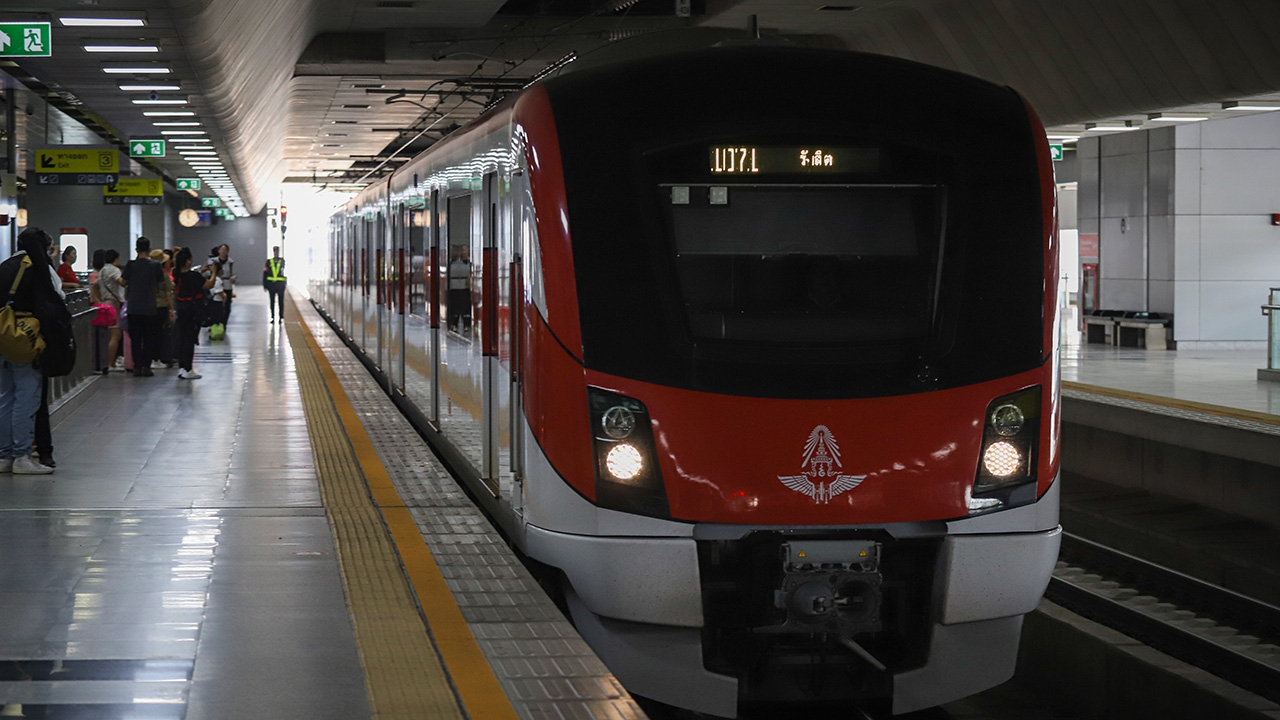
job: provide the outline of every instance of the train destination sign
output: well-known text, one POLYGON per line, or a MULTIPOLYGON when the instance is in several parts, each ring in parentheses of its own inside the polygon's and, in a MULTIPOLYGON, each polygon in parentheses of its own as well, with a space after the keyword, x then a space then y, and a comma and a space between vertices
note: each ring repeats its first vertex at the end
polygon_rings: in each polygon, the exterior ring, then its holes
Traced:
POLYGON ((116 183, 119 178, 119 156, 115 149, 88 148, 67 146, 67 147, 36 149, 35 154, 36 183, 42 185, 111 185, 116 183))
POLYGON ((162 181, 158 179, 134 178, 121 178, 116 184, 103 187, 103 203, 107 205, 157 205, 163 203, 163 188, 162 181))
POLYGON ((0 26, 0 57, 51 57, 51 26, 49 22, 2 22, 0 26))
POLYGON ((809 146, 791 146, 719 145, 710 148, 710 173, 718 175, 806 174, 812 173, 831 174, 861 174, 877 172, 880 165, 880 149, 815 145, 809 146))

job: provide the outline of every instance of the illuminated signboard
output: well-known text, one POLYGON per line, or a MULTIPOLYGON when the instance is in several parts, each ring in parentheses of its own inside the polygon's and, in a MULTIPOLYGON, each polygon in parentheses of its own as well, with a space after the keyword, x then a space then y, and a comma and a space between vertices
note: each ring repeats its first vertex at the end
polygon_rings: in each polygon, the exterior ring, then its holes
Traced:
POLYGON ((876 148, 861 148, 814 145, 810 146, 785 146, 722 145, 711 147, 709 171, 715 175, 806 174, 810 173, 851 174, 874 173, 880 169, 880 151, 876 148))

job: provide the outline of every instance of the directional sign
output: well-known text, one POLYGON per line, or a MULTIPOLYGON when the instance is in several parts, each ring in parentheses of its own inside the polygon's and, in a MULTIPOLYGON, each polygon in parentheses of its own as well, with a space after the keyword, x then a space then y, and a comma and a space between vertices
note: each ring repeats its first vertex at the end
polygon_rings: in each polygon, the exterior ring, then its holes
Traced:
POLYGON ((121 178, 115 185, 103 187, 103 202, 107 205, 157 205, 163 203, 163 185, 161 180, 157 179, 133 178, 121 178))
POLYGON ((217 208, 220 206, 221 202, 220 198, 214 197, 207 197, 205 198, 201 198, 201 206, 205 208, 217 208))
POLYGON ((1064 156, 1064 148, 1063 144, 1050 144, 1051 159, 1054 161, 1061 161, 1064 156))
POLYGON ((51 37, 50 22, 6 22, 0 24, 0 57, 51 57, 51 37))
POLYGON ((180 178, 176 180, 176 186, 178 190, 201 190, 201 180, 197 178, 180 178))
POLYGON ((165 141, 162 139, 144 139, 140 140, 130 140, 129 147, 129 151, 130 157, 138 158, 161 157, 165 157, 165 141))
POLYGON ((230 210, 226 208, 217 208, 213 211, 217 216, 225 219, 233 215, 230 210))
POLYGON ((108 185, 115 184, 119 176, 119 153, 113 149, 86 148, 67 146, 68 147, 36 149, 35 154, 35 168, 38 185, 108 185))

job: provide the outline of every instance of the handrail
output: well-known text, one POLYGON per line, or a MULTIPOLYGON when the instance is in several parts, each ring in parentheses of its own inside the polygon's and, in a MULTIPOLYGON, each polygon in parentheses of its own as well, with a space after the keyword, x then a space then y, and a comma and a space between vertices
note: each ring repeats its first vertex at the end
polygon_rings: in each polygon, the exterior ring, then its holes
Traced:
POLYGON ((1267 339, 1268 357, 1267 369, 1273 371, 1280 371, 1280 315, 1274 311, 1280 310, 1280 288, 1269 288, 1268 304, 1261 305, 1261 315, 1268 317, 1267 339))

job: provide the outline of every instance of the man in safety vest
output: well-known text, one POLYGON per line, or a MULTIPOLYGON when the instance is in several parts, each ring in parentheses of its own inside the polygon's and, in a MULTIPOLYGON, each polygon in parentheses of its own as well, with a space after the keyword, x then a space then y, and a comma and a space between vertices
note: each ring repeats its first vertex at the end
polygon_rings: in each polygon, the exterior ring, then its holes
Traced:
POLYGON ((271 322, 275 324, 277 315, 276 306, 279 305, 279 317, 282 322, 284 318, 284 294, 286 287, 286 277, 284 273, 285 260, 281 257, 279 246, 273 246, 273 257, 269 258, 264 266, 263 285, 269 294, 269 304, 271 312, 271 322))

